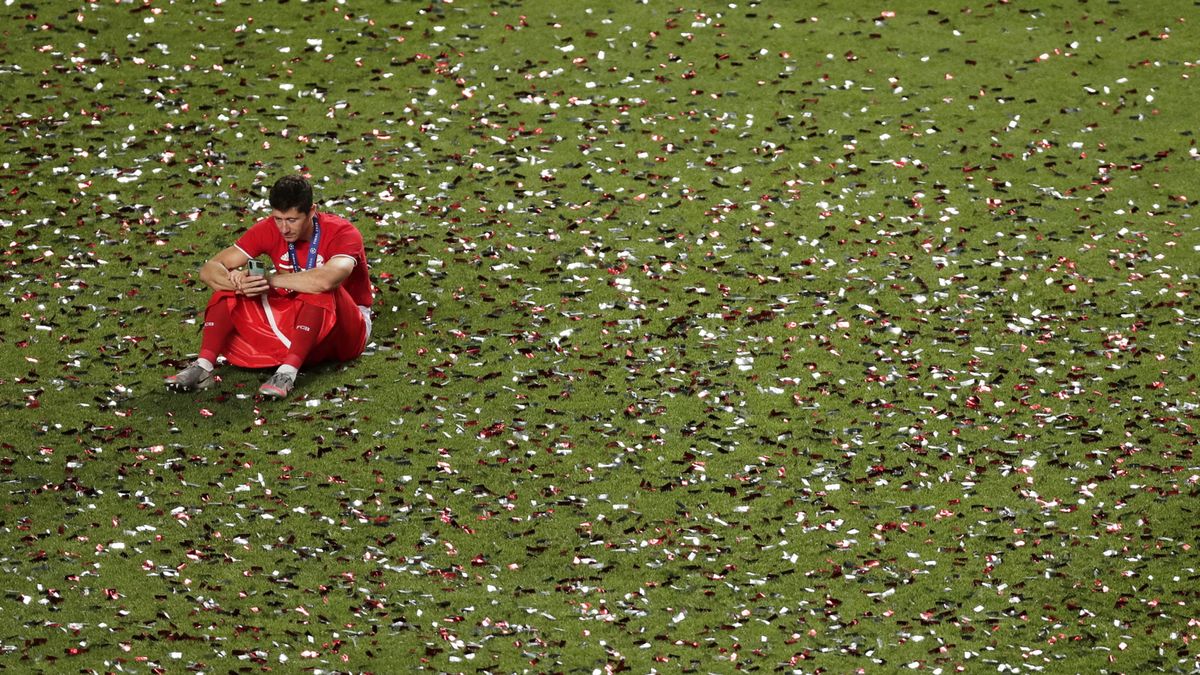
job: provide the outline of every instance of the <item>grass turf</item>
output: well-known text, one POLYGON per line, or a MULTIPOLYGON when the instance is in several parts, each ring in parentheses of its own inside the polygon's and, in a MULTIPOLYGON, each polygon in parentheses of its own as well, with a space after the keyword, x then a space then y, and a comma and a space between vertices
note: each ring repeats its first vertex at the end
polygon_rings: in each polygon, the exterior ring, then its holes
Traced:
POLYGON ((0 44, 3 270, 4 515, 0 519, 0 667, 18 671, 595 672, 855 671, 1181 672, 1196 671, 1196 331, 1195 26, 1192 2, 899 3, 887 11, 836 4, 744 2, 704 8, 655 2, 253 3, 221 2, 6 3, 0 44), (206 297, 194 270, 264 211, 264 187, 291 170, 313 174, 322 204, 363 229, 380 293, 372 347, 361 360, 308 371, 288 402, 256 400, 261 373, 225 369, 218 389, 193 396, 168 395, 160 381, 197 348, 196 312, 206 297))

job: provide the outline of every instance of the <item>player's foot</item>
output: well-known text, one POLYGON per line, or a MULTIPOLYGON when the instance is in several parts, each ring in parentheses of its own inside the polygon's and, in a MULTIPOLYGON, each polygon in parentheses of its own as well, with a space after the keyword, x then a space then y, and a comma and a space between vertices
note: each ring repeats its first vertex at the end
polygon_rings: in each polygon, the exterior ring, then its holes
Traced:
POLYGON ((287 373, 276 372, 265 382, 259 387, 259 394, 271 398, 284 398, 290 393, 294 386, 295 382, 295 376, 287 373))
POLYGON ((210 387, 214 383, 213 372, 193 363, 178 373, 165 378, 166 387, 172 391, 183 393, 191 392, 210 387))

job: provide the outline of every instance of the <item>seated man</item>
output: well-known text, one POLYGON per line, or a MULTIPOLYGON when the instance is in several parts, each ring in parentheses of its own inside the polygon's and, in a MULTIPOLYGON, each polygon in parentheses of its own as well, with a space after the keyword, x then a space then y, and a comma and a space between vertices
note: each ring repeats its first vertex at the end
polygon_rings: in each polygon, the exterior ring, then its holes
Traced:
POLYGON ((315 209, 311 184, 301 176, 282 177, 270 190, 271 216, 258 221, 235 242, 200 267, 200 279, 214 291, 206 307, 199 357, 185 369, 165 379, 169 390, 186 393, 211 386, 218 355, 237 366, 255 368, 278 366, 277 371, 259 388, 259 394, 279 399, 290 394, 301 366, 328 360, 348 361, 362 354, 370 333, 370 306, 374 300, 361 233, 347 220, 315 209), (263 253, 270 256, 275 271, 271 273, 252 273, 242 268, 263 253))

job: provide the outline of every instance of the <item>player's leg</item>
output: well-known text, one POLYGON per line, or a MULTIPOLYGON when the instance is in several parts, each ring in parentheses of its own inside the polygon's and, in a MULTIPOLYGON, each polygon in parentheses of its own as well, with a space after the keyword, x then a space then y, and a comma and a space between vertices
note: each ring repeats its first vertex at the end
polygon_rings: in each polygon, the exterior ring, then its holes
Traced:
POLYGON ((222 299, 210 303, 205 312, 200 352, 198 358, 190 365, 174 375, 164 378, 169 389, 180 392, 188 392, 209 387, 213 382, 212 374, 218 357, 234 331, 234 324, 228 301, 222 299))
POLYGON ((283 362, 272 376, 259 388, 259 393, 265 396, 280 398, 287 396, 294 386, 300 368, 306 361, 321 338, 328 333, 332 322, 328 322, 331 313, 329 309, 316 304, 302 303, 295 317, 294 329, 291 333, 291 343, 283 362))

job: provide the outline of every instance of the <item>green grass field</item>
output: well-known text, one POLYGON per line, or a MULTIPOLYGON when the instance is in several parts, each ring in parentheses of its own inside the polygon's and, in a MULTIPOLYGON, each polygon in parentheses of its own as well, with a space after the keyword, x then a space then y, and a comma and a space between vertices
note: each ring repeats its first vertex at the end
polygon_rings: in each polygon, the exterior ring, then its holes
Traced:
POLYGON ((339 2, 212 0, 7 0, 0 9, 0 157, 2 469, 0 671, 29 672, 891 673, 1179 673, 1200 671, 1198 388, 1197 199, 1200 16, 1193 1, 733 2, 339 2), (224 368, 219 387, 199 395, 169 395, 161 382, 198 349, 199 265, 267 211, 264 190, 282 173, 311 173, 322 205, 362 228, 379 292, 372 345, 360 360, 306 371, 289 401, 257 401, 261 372, 224 368))

